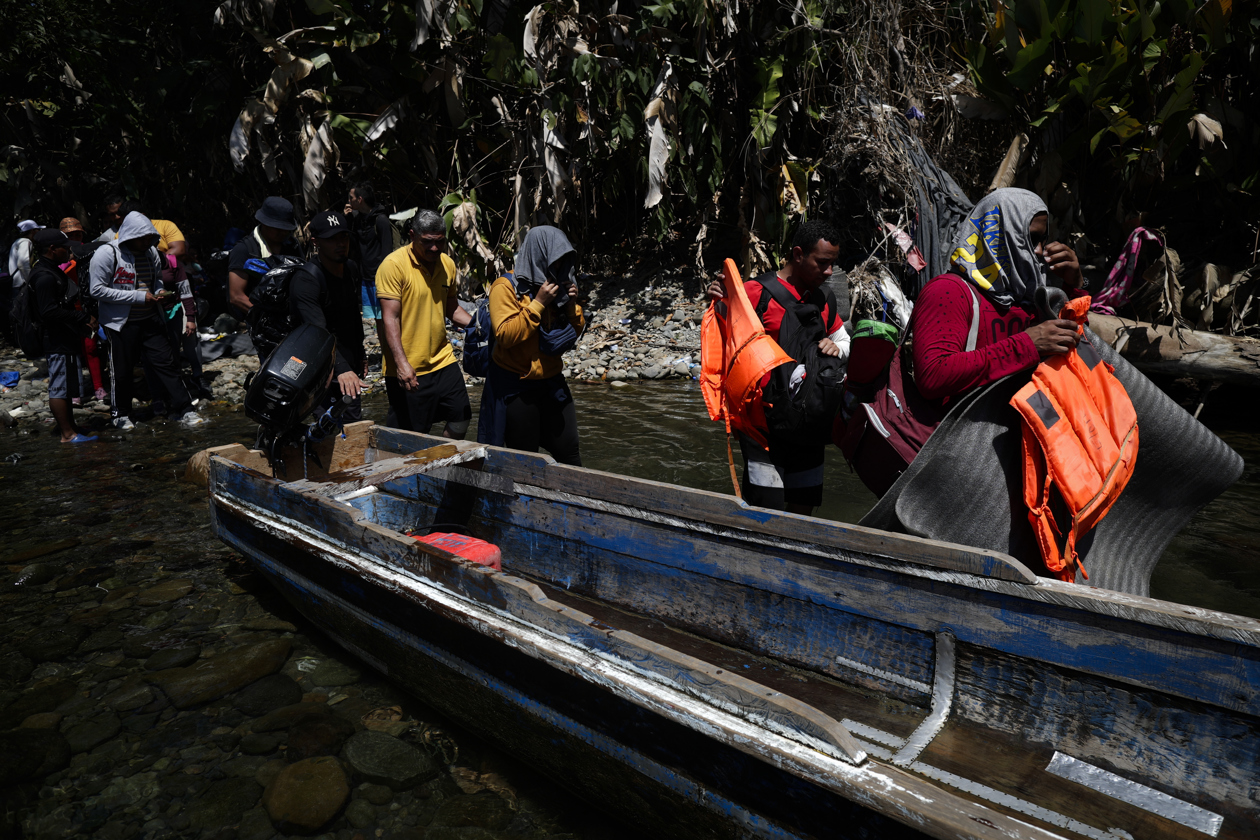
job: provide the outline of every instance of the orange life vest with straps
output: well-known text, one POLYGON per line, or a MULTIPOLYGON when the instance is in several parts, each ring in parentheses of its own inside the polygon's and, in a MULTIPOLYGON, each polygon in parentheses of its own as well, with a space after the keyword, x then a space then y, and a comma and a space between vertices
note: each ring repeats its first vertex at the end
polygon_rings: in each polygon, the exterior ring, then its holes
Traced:
POLYGON ((740 431, 764 448, 768 446, 766 435, 767 425, 761 398, 761 382, 769 371, 792 360, 765 332, 753 306, 748 299, 738 269, 731 259, 724 261, 723 277, 725 294, 723 300, 712 302, 702 321, 701 334, 701 389, 711 419, 724 421, 728 435, 732 429, 740 431))
MULTIPOLYGON (((1024 460, 1023 494, 1043 560, 1061 581, 1074 581, 1077 567, 1088 580, 1075 548, 1078 538, 1096 526, 1116 502, 1134 471, 1138 447, 1138 431, 1135 409, 1125 389, 1088 340, 1082 339, 1074 351, 1049 358, 1038 366, 1029 382, 1010 401, 1022 417, 1022 448, 1024 460), (1061 533, 1050 509, 1051 483, 1057 488, 1072 519, 1061 551, 1061 533)), ((1058 317, 1076 321, 1081 334, 1091 299, 1087 296, 1068 301, 1058 317)))

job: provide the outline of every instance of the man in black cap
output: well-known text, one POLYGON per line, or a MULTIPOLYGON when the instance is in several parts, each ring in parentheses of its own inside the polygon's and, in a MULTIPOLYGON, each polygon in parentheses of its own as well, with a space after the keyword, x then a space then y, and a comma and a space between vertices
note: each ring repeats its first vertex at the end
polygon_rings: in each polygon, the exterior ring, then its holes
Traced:
POLYGON ((232 314, 241 319, 254 306, 248 296, 267 269, 274 267, 271 263, 272 258, 278 256, 299 257, 297 245, 291 236, 296 227, 293 205, 286 199, 275 196, 266 198, 255 216, 258 223, 252 234, 242 238, 232 249, 229 256, 228 275, 228 303, 237 310, 232 314))
POLYGON ((344 214, 333 209, 315 215, 309 224, 317 256, 292 275, 289 288, 290 315, 295 324, 310 324, 332 332, 336 340, 336 355, 334 371, 339 390, 332 395, 335 400, 343 395, 353 397, 353 402, 342 414, 342 419, 348 422, 361 419, 360 396, 364 384, 360 378, 365 371, 365 356, 361 313, 359 308, 362 282, 359 267, 349 257, 351 228, 344 214))
POLYGON ((79 289, 61 269, 60 265, 70 259, 70 239, 58 229, 40 229, 32 238, 35 254, 39 255, 32 267, 28 281, 35 298, 49 370, 49 405, 60 431, 62 443, 82 443, 94 441, 97 437, 81 435, 74 425, 70 399, 79 396, 80 378, 77 360, 85 337, 95 331, 97 321, 75 305, 79 289))

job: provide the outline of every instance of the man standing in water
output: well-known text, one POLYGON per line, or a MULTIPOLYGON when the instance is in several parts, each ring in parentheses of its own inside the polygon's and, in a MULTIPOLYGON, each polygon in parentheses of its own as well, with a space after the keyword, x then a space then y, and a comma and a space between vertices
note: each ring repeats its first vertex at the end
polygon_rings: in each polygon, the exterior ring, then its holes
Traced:
MULTIPOLYGON (((176 293, 163 288, 160 257, 156 247, 160 235, 148 219, 136 211, 125 217, 119 229, 119 239, 108 242, 96 251, 91 262, 90 294, 99 302, 99 317, 110 343, 111 416, 113 425, 124 431, 135 427, 130 417, 132 409, 133 372, 143 353, 155 377, 170 397, 173 414, 184 425, 196 425, 204 422, 204 418, 192 411, 192 400, 178 374, 159 301, 176 293)), ((184 302, 188 306, 194 305, 190 297, 184 302)))
POLYGON ((437 421, 445 421, 444 436, 462 440, 471 421, 471 408, 463 377, 446 335, 445 320, 449 317, 456 326, 463 327, 471 323, 471 315, 459 306, 455 288, 458 269, 446 253, 446 229, 443 217, 431 210, 421 210, 412 219, 409 244, 385 257, 376 276, 377 290, 383 313, 385 333, 390 352, 384 354, 384 374, 392 421, 400 428, 427 433, 437 421))

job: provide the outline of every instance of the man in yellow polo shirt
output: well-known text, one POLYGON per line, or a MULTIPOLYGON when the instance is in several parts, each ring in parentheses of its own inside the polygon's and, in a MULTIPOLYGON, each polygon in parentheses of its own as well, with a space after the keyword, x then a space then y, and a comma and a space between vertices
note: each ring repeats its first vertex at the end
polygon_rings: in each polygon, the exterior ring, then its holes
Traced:
POLYGON ((446 252, 446 229, 443 217, 431 210, 420 210, 411 220, 410 243, 385 257, 376 274, 377 298, 381 305, 386 341, 391 352, 383 354, 385 382, 390 409, 390 425, 427 434, 437 421, 445 421, 444 436, 462 440, 471 420, 470 402, 454 352, 447 339, 445 322, 448 317, 459 328, 471 323, 471 315, 459 306, 456 291, 457 268, 446 252))

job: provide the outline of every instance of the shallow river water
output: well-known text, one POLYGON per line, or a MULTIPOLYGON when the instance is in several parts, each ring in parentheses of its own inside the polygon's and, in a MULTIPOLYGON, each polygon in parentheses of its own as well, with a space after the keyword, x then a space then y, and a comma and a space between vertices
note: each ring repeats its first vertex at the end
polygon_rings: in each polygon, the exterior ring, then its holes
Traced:
MULTIPOLYGON (((0 837, 185 837, 262 840, 277 836, 273 815, 285 805, 261 802, 264 788, 301 758, 328 773, 324 789, 297 789, 284 834, 306 832, 339 839, 634 837, 633 828, 615 824, 438 716, 341 651, 293 611, 210 533, 204 489, 177 481, 190 454, 209 446, 253 440, 253 425, 239 412, 211 410, 212 423, 192 431, 158 421, 86 446, 63 446, 45 432, 0 430, 0 625, 0 837), (353 775, 320 763, 321 756, 346 755, 347 738, 364 740, 363 724, 404 751, 385 771, 355 764, 353 775), (245 688, 206 703, 175 676, 158 692, 151 679, 195 662, 208 663, 245 688), (337 805, 322 825, 300 825, 301 813, 337 805), (270 674, 283 661, 278 674, 251 686, 250 667, 270 674)), ((621 388, 574 384, 585 466, 721 492, 731 492, 725 438, 707 417, 695 383, 643 383, 621 388)), ((1222 412, 1215 428, 1249 463, 1242 481, 1197 516, 1155 569, 1154 596, 1260 618, 1260 469, 1260 437, 1244 428, 1246 412, 1222 412)), ((874 501, 833 448, 828 457, 825 517, 855 522, 874 501)), ((384 419, 383 395, 370 396, 368 418, 384 419)))

